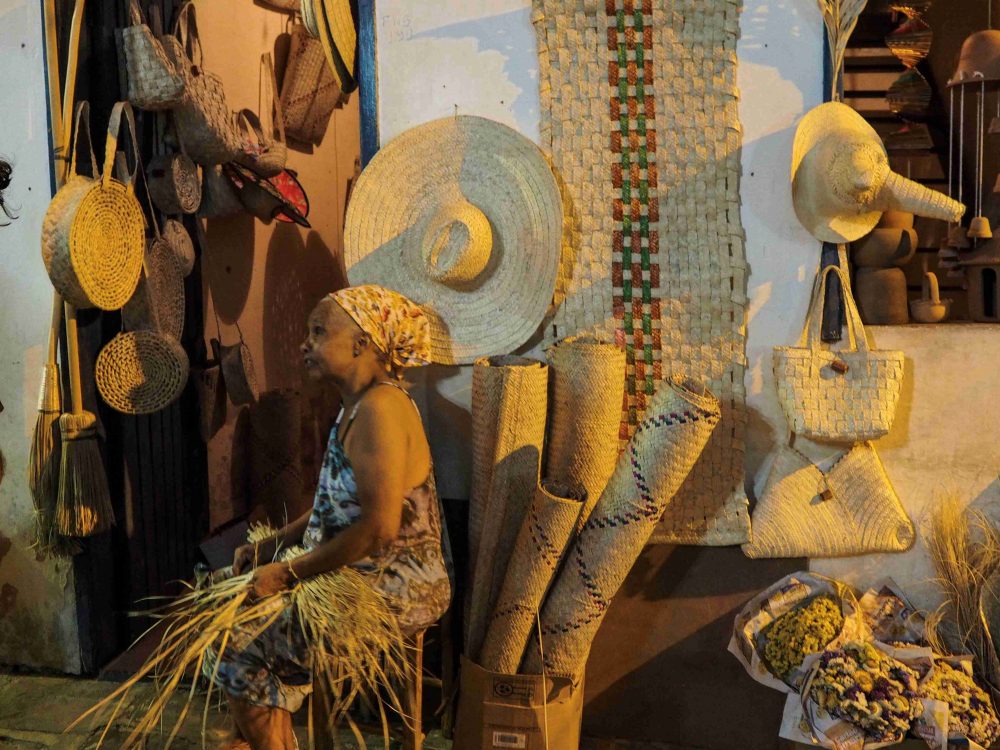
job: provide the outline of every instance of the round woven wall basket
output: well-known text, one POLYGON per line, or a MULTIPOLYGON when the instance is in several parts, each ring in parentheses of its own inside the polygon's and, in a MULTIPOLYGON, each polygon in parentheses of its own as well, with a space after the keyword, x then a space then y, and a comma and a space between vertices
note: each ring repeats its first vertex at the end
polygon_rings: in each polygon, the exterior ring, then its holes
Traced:
POLYGON ((143 275, 132 298, 122 309, 123 321, 127 331, 148 330, 157 331, 178 340, 182 335, 185 316, 185 301, 183 275, 171 246, 163 237, 153 239, 146 253, 143 275))
POLYGON ((236 344, 221 347, 220 362, 226 389, 234 405, 251 404, 257 400, 258 387, 253 360, 248 347, 242 341, 236 344))
POLYGON ((190 157, 183 153, 156 156, 151 162, 147 170, 149 191, 152 199, 159 210, 166 214, 193 214, 198 208, 201 202, 201 175, 198 167, 190 157))
POLYGON ((153 331, 135 331, 116 335, 101 351, 96 362, 95 375, 98 391, 106 403, 121 413, 139 415, 155 413, 168 406, 180 396, 188 379, 189 361, 186 353, 176 340, 153 331))
POLYGON ((196 258, 193 241, 182 223, 174 219, 165 221, 162 232, 162 237, 170 246, 176 258, 183 277, 189 276, 194 267, 196 258))

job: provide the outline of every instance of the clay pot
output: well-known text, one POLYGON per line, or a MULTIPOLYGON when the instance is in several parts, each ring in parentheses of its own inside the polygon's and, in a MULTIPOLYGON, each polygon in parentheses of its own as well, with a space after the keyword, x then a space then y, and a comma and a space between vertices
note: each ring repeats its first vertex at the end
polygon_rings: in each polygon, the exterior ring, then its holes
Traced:
POLYGON ((870 325, 901 325, 909 322, 906 278, 904 272, 897 268, 858 268, 854 288, 855 296, 863 322, 870 325))
POLYGON ((989 219, 984 216, 976 216, 971 221, 967 236, 974 239, 988 239, 992 238, 993 234, 991 230, 989 219))
POLYGON ((852 261, 858 268, 881 268, 904 265, 910 261, 916 252, 918 244, 918 236, 913 228, 876 228, 866 236, 851 245, 852 261))

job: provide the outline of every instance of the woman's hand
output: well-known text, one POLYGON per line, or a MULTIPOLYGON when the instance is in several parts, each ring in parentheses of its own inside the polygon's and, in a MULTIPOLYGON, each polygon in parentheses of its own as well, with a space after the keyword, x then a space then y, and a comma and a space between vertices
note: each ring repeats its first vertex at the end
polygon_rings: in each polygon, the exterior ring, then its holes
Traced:
POLYGON ((232 567, 234 575, 241 575, 256 566, 258 558, 258 549, 256 544, 244 544, 237 548, 234 554, 233 563, 232 567))
POLYGON ((271 563, 258 567, 251 578, 252 590, 251 599, 260 600, 288 589, 291 583, 291 571, 286 563, 271 563))

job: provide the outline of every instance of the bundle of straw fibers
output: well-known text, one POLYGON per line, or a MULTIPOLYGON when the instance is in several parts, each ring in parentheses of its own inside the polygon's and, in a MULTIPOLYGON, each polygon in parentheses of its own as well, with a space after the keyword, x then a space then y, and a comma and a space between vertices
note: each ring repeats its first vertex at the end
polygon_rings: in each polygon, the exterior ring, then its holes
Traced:
POLYGON ((550 422, 545 469, 545 476, 558 477, 582 484, 589 497, 581 515, 581 522, 585 520, 600 497, 615 468, 619 452, 622 405, 624 396, 626 359, 624 350, 613 344, 601 342, 589 336, 566 338, 548 350, 551 386, 550 422))
POLYGON ((487 621, 501 584, 511 550, 539 479, 546 420, 548 367, 540 361, 516 356, 499 356, 478 359, 474 364, 472 387, 473 461, 469 527, 471 568, 465 652, 475 659, 484 638, 487 621))
POLYGON ((503 585, 487 631, 479 661, 480 666, 490 671, 508 674, 516 674, 533 628, 536 615, 571 539, 588 496, 582 485, 546 480, 537 486, 532 504, 522 524, 512 552, 503 585))
MULTIPOLYGON (((542 608, 540 630, 546 672, 576 678, 582 677, 593 638, 607 609, 666 508, 698 458, 720 418, 719 400, 699 383, 689 380, 663 381, 624 452, 604 492, 576 538, 542 608)), ((527 648, 524 673, 542 674, 543 661, 536 633, 527 648)))

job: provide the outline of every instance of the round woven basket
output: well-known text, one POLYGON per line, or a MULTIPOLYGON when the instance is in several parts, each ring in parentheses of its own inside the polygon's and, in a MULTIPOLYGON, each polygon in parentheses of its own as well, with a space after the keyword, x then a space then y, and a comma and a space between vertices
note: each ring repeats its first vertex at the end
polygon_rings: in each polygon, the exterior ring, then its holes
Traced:
POLYGON ((176 258, 183 277, 189 276, 194 267, 196 257, 193 241, 182 223, 173 219, 169 219, 163 224, 162 237, 170 246, 176 258))
POLYGON ((138 415, 154 413, 166 407, 178 398, 183 390, 189 376, 189 359, 179 342, 167 336, 151 331, 135 331, 116 335, 101 351, 96 361, 95 376, 98 391, 106 403, 121 413, 138 415))
POLYGON ((122 309, 123 321, 127 330, 153 330, 179 340, 183 331, 185 312, 185 303, 183 275, 171 245, 161 237, 152 240, 146 253, 143 268, 144 272, 131 299, 122 309))
POLYGON ((201 202, 201 177, 199 168, 192 159, 182 152, 154 157, 147 169, 148 185, 151 197, 157 208, 165 214, 193 214, 198 208, 201 202))
POLYGON ((108 127, 107 154, 101 180, 94 183, 82 198, 74 215, 69 235, 69 258, 80 289, 70 289, 65 299, 78 307, 95 306, 105 310, 119 309, 131 298, 138 283, 145 249, 145 219, 140 205, 134 194, 135 173, 127 186, 112 177, 118 132, 123 113, 127 122, 138 169, 138 148, 135 136, 135 125, 130 104, 120 101, 113 108, 108 127))

